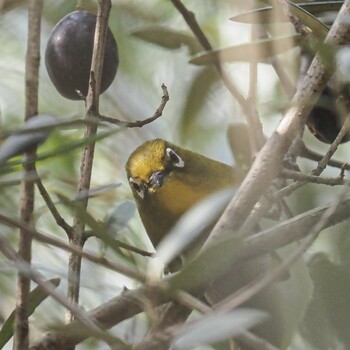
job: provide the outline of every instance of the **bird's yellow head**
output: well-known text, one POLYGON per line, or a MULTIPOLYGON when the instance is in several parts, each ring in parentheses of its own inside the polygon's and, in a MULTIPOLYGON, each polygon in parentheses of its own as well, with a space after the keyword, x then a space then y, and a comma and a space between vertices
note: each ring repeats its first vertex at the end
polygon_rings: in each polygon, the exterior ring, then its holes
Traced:
POLYGON ((146 199, 144 198, 155 193, 164 183, 170 173, 176 169, 184 168, 185 164, 183 159, 181 157, 175 150, 176 146, 172 145, 161 139, 156 139, 145 143, 135 150, 130 157, 126 165, 126 169, 129 182, 134 194, 135 198, 146 199))
POLYGON ((131 154, 126 164, 127 177, 139 210, 140 215, 146 230, 153 244, 157 244, 183 214, 195 204, 209 195, 233 184, 241 179, 241 175, 231 167, 227 165, 182 148, 161 139, 155 139, 144 143, 131 154))

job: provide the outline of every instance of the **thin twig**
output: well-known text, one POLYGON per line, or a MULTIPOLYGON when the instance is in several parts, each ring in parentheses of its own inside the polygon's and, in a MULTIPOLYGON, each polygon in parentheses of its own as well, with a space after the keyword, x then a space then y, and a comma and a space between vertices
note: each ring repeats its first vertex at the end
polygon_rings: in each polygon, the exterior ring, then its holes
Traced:
POLYGON ((350 123, 349 118, 350 120, 350 115, 347 115, 343 125, 337 136, 329 148, 321 161, 318 163, 317 168, 312 171, 312 175, 320 175, 325 169, 329 161, 338 148, 345 135, 346 135, 349 129, 350 123))
POLYGON ((301 182, 305 183, 309 183, 322 184, 332 186, 344 185, 345 181, 342 174, 337 177, 323 177, 312 175, 304 174, 300 172, 290 170, 286 169, 281 170, 281 175, 285 178, 292 179, 301 182))
POLYGON ((162 116, 166 104, 169 100, 169 96, 167 88, 163 83, 161 86, 163 93, 161 100, 161 103, 152 116, 143 120, 136 121, 130 122, 123 121, 112 117, 105 116, 100 114, 99 117, 100 120, 104 121, 121 126, 121 127, 132 128, 141 127, 154 121, 160 117, 162 116))
POLYGON ((148 257, 153 257, 154 255, 154 253, 147 251, 143 249, 138 248, 132 245, 126 243, 119 240, 114 240, 115 245, 120 248, 122 248, 129 251, 137 254, 141 256, 148 257))
POLYGON ((65 251, 70 252, 85 258, 90 261, 94 263, 105 267, 111 270, 119 273, 123 275, 141 282, 145 282, 145 277, 135 269, 131 267, 120 262, 115 262, 111 261, 104 257, 94 255, 94 254, 86 252, 81 248, 76 246, 70 245, 56 238, 46 234, 40 232, 33 227, 25 223, 24 223, 0 213, 0 222, 5 225, 11 227, 15 227, 20 229, 28 235, 32 236, 36 240, 45 244, 48 244, 61 249, 65 251))
MULTIPOLYGON (((97 235, 93 230, 89 231, 85 231, 84 235, 85 239, 87 239, 91 237, 96 237, 96 238, 101 240, 109 246, 112 246, 112 248, 116 247, 117 248, 122 248, 129 251, 137 254, 141 256, 149 257, 153 257, 154 253, 134 246, 116 239, 111 238, 107 240, 102 240, 101 235, 97 235)), ((106 229, 105 228, 101 223, 101 230, 102 230, 106 229)))
MULTIPOLYGON (((300 152, 299 156, 310 160, 318 162, 321 161, 324 155, 321 154, 307 148, 303 141, 301 141, 300 148, 300 152)), ((328 162, 328 166, 329 166, 341 169, 350 170, 350 164, 339 161, 338 160, 330 159, 328 162)))
POLYGON ((42 197, 55 220, 58 226, 60 226, 66 233, 69 239, 71 239, 72 235, 72 231, 73 229, 64 219, 60 214, 46 189, 43 184, 41 179, 38 174, 36 174, 37 176, 35 180, 35 182, 42 197))
MULTIPOLYGON (((349 126, 350 122, 349 123, 350 116, 347 116, 345 121, 342 127, 337 136, 322 159, 319 162, 316 168, 311 172, 311 176, 319 176, 323 172, 330 160, 333 155, 336 151, 339 145, 348 131, 349 126)), ((276 198, 281 198, 289 195, 293 192, 307 183, 311 181, 312 177, 309 177, 308 180, 304 179, 293 183, 282 189, 276 193, 276 198)), ((321 183, 321 179, 319 183, 321 183)))

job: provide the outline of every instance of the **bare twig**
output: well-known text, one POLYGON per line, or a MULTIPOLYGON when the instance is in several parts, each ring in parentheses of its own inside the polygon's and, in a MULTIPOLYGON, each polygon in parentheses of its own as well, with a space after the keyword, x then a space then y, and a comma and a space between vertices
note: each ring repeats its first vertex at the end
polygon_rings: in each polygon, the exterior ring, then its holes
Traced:
POLYGON ((345 181, 342 173, 340 176, 336 177, 323 177, 312 175, 304 174, 300 172, 290 170, 286 169, 281 170, 281 175, 286 178, 295 180, 301 182, 303 182, 303 184, 307 183, 311 183, 322 184, 332 186, 344 185, 345 181))
MULTIPOLYGON (((304 142, 301 141, 300 149, 300 153, 299 156, 310 160, 318 162, 321 161, 324 156, 324 155, 318 153, 312 150, 311 150, 305 146, 304 142)), ((330 159, 328 162, 328 166, 329 166, 341 169, 350 170, 350 164, 339 161, 338 160, 330 159)))
POLYGON ((342 127, 334 141, 330 146, 323 158, 318 164, 316 169, 312 171, 312 175, 320 175, 324 170, 329 162, 329 161, 337 149, 344 137, 347 133, 349 129, 350 123, 349 118, 350 120, 350 116, 346 116, 346 118, 342 127))
MULTIPOLYGON (((303 180, 299 180, 280 190, 276 195, 279 198, 289 195, 297 189, 301 187, 312 180, 316 181, 312 176, 318 177, 324 170, 343 139, 348 130, 350 122, 349 121, 349 117, 347 116, 343 125, 337 136, 331 145, 326 153, 319 162, 316 168, 312 171, 311 176, 304 175, 309 179, 304 178, 303 180)), ((333 183, 334 185, 338 185, 337 181, 341 182, 339 178, 336 180, 329 180, 329 184, 333 183)), ((320 179, 318 183, 324 183, 320 179)), ((345 169, 345 165, 344 167, 341 169, 345 169)))
POLYGON ((63 218, 58 211, 48 192, 46 190, 38 174, 35 175, 37 175, 35 181, 39 191, 47 206, 55 220, 57 224, 58 225, 65 231, 69 239, 70 238, 72 237, 72 228, 63 218))
POLYGON ((118 119, 102 115, 99 115, 99 119, 103 121, 109 122, 109 123, 118 125, 122 127, 130 128, 141 127, 154 121, 160 117, 161 117, 166 104, 169 100, 169 96, 167 88, 163 83, 161 86, 163 93, 161 100, 161 103, 152 116, 143 120, 136 121, 130 122, 123 121, 118 119))
MULTIPOLYGON (((38 114, 38 95, 39 73, 40 51, 40 28, 43 0, 30 0, 28 10, 28 26, 27 47, 25 69, 25 121, 38 114)), ((30 284, 30 280, 27 275, 18 273, 15 322, 14 350, 26 350, 29 346, 28 304, 29 300, 30 284)), ((34 181, 22 181, 21 191, 20 212, 21 218, 24 222, 28 223, 32 222, 34 207, 34 181)), ((21 258, 30 265, 31 259, 31 255, 32 237, 23 231, 20 231, 20 238, 18 251, 21 258)), ((24 166, 24 173, 25 177, 35 169, 35 164, 32 163, 24 166)), ((36 151, 32 150, 24 153, 24 159, 35 158, 36 151)))
POLYGON ((154 256, 154 253, 147 251, 143 249, 138 248, 132 245, 126 243, 119 240, 114 240, 115 245, 120 248, 122 248, 129 251, 145 257, 150 257, 154 256))
POLYGON ((0 222, 5 225, 11 227, 16 227, 20 229, 24 232, 40 242, 54 246, 68 252, 71 252, 75 254, 85 258, 90 261, 105 267, 111 270, 122 274, 128 277, 136 280, 141 282, 145 281, 145 277, 136 270, 120 262, 113 262, 103 257, 94 255, 94 254, 83 251, 82 248, 76 246, 70 245, 56 238, 46 234, 40 232, 31 226, 27 224, 14 219, 0 213, 0 222))

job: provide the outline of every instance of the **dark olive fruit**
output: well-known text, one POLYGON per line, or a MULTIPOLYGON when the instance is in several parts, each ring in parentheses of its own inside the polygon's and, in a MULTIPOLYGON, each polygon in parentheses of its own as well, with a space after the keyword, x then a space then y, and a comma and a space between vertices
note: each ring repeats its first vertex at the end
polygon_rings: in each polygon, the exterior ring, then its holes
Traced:
MULTIPOLYGON (((85 96, 87 96, 93 48, 96 20, 96 16, 86 11, 76 11, 69 14, 59 21, 53 29, 48 41, 45 56, 45 62, 49 77, 60 94, 68 99, 77 100, 82 99, 76 91, 77 89, 85 96)), ((101 84, 101 93, 105 91, 113 81, 116 74, 119 61, 117 45, 112 33, 108 27, 101 84)))
MULTIPOLYGON (((316 138, 325 143, 329 144, 333 142, 337 136, 343 124, 343 120, 337 111, 336 104, 337 98, 330 87, 326 87, 321 94, 315 105, 311 111, 306 123, 310 131, 316 138)), ((350 140, 350 129, 342 140, 342 143, 346 142, 350 140)), ((338 98, 345 98, 345 95, 338 98)))

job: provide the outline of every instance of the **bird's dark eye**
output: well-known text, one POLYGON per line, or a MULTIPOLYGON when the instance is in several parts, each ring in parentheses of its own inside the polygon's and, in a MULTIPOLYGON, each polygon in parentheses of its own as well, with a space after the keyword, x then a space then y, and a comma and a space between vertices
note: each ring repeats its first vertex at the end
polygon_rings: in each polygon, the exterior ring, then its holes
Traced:
POLYGON ((130 177, 129 180, 129 182, 130 184, 140 197, 143 199, 145 194, 144 189, 144 187, 141 182, 139 182, 130 177))
POLYGON ((175 151, 170 148, 167 148, 166 151, 166 155, 169 161, 176 167, 180 167, 180 168, 184 167, 185 164, 183 160, 175 151))

